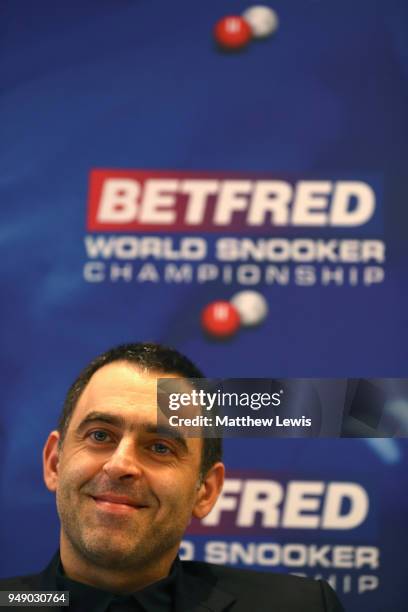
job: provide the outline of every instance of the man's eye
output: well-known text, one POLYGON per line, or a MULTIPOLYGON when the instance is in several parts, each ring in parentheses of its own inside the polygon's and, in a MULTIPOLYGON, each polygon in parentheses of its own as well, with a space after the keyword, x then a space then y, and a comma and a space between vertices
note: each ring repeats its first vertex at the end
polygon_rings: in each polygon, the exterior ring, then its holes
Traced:
POLYGON ((172 450, 169 446, 165 444, 160 442, 155 442, 157 443, 153 443, 150 447, 154 452, 158 454, 165 455, 171 454, 172 450))
POLYGON ((111 439, 110 435, 106 432, 102 430, 95 430, 90 433, 89 436, 93 441, 98 442, 106 442, 111 440, 111 439))

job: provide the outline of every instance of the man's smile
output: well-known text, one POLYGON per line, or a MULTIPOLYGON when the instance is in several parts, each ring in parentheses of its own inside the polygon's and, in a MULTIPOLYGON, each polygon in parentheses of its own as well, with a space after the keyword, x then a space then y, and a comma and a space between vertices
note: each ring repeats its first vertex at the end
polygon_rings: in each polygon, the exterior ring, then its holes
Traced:
POLYGON ((128 497, 120 495, 110 494, 99 494, 101 495, 91 496, 95 502, 98 508, 107 512, 122 514, 131 514, 136 511, 147 507, 147 505, 138 502, 128 497))

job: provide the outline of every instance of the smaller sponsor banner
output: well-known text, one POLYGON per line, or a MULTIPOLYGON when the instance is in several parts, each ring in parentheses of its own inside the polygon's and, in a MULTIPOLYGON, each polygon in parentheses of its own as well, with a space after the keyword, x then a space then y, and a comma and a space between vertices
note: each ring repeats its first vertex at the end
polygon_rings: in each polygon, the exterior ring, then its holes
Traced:
POLYGON ((284 474, 263 469, 230 471, 222 492, 213 510, 203 520, 193 519, 180 550, 182 559, 200 559, 211 563, 287 573, 326 579, 340 595, 358 595, 364 598, 379 589, 383 562, 378 527, 378 494, 375 478, 358 475, 350 479, 325 475, 284 474))

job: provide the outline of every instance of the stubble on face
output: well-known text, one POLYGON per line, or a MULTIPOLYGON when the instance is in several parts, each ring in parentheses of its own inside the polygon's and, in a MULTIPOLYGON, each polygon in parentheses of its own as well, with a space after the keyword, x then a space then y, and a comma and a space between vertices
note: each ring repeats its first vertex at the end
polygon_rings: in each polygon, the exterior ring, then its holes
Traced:
POLYGON ((64 535, 77 553, 96 566, 106 569, 137 569, 161 557, 173 548, 177 548, 184 533, 189 514, 181 513, 176 504, 168 509, 170 516, 167 522, 156 521, 155 518, 160 511, 161 503, 159 499, 142 485, 123 487, 102 478, 95 478, 78 491, 78 497, 71 494, 72 489, 69 476, 63 478, 57 493, 57 507, 64 535), (106 493, 126 496, 138 501, 141 506, 124 515, 110 514, 99 510, 95 498, 106 493))

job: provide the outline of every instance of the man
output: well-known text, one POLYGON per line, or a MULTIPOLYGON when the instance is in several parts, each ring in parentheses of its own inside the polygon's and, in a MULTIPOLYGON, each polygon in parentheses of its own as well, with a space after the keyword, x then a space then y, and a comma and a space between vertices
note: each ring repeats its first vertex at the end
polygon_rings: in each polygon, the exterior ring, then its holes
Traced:
POLYGON ((96 358, 81 373, 68 392, 57 430, 50 433, 43 451, 44 479, 49 490, 56 493, 56 502, 61 523, 60 550, 42 574, 0 581, 0 590, 54 590, 70 592, 70 609, 85 612, 119 612, 134 611, 157 612, 222 612, 274 611, 339 612, 341 607, 334 593, 326 583, 290 576, 245 571, 197 562, 180 562, 177 554, 182 537, 192 517, 203 519, 213 507, 222 488, 224 476, 220 439, 185 438, 181 433, 173 437, 157 427, 156 378, 198 378, 203 376, 188 359, 174 350, 155 344, 130 344, 117 347, 96 358))

